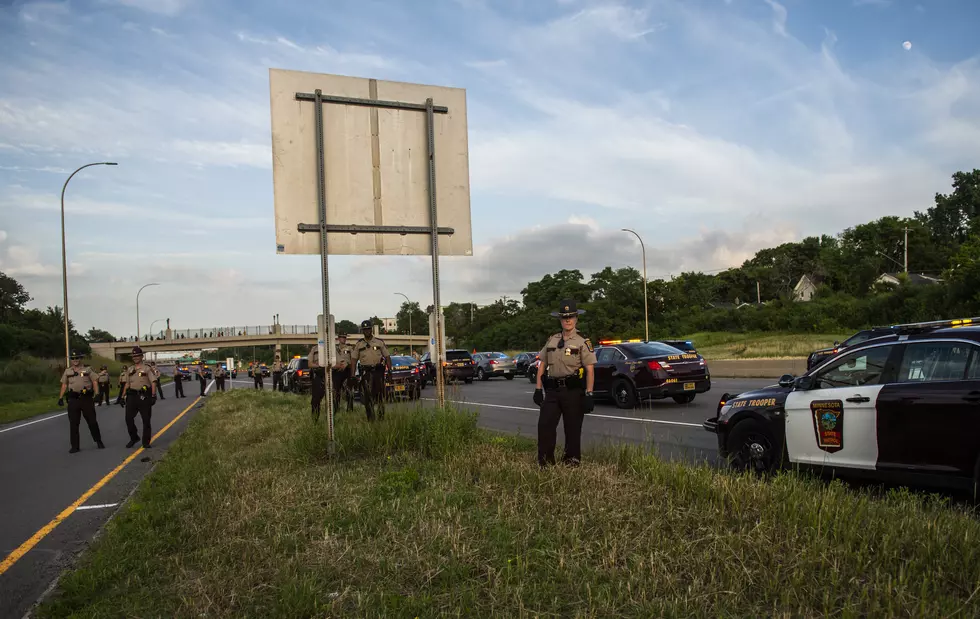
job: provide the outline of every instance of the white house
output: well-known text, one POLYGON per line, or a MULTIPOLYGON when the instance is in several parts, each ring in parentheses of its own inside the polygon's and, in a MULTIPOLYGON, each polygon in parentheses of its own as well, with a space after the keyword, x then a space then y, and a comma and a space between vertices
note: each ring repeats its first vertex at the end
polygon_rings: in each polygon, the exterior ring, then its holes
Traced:
POLYGON ((817 289, 817 284, 811 276, 803 275, 793 289, 793 294, 794 300, 799 301, 806 302, 811 300, 815 294, 817 289))
MULTIPOLYGON (((942 279, 917 273, 907 273, 909 285, 928 285, 940 283, 942 279)), ((876 281, 876 283, 893 285, 898 286, 900 282, 900 273, 883 273, 876 281)))
POLYGON ((397 318, 382 318, 384 332, 385 331, 389 333, 393 332, 397 330, 397 318))

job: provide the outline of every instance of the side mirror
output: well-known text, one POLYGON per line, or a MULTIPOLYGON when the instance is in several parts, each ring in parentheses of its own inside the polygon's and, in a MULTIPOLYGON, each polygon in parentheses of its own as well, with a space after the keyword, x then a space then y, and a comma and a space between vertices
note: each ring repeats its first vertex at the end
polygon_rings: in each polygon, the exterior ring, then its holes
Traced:
POLYGON ((793 386, 795 382, 795 378, 789 374, 785 374, 780 377, 778 382, 779 386, 784 388, 788 388, 793 386))
POLYGON ((799 377, 795 382, 796 388, 802 391, 806 391, 812 389, 814 386, 814 380, 812 376, 807 375, 799 377))
POLYGON ((834 343, 834 348, 839 348, 840 346, 840 342, 835 340, 834 343))

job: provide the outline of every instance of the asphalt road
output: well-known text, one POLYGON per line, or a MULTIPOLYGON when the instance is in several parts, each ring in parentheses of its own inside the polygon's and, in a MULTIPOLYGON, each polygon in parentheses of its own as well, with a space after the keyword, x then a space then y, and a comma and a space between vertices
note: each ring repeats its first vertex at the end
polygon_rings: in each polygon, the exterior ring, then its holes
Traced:
MULTIPOLYGON (((95 408, 106 450, 97 450, 84 421, 80 424, 81 452, 69 455, 69 427, 66 413, 54 413, 0 426, 0 562, 0 617, 22 617, 77 553, 82 550, 185 428, 190 418, 200 406, 198 382, 184 384, 185 399, 175 398, 173 383, 162 385, 164 398, 153 407, 152 428, 155 435, 187 409, 187 413, 153 441, 151 449, 144 450, 74 509, 72 505, 140 448, 127 449, 128 435, 125 425, 123 408, 114 404, 95 408), (9 566, 10 555, 61 515, 65 517, 14 563, 9 566)), ((142 429, 141 419, 137 416, 137 427, 142 429)))
MULTIPOLYGON (((643 446, 664 459, 692 463, 706 462, 713 465, 718 463, 717 437, 701 428, 702 421, 715 415, 719 399, 724 392, 742 392, 773 384, 773 379, 713 379, 711 391, 698 395, 691 404, 680 405, 669 399, 649 401, 632 410, 620 409, 610 402, 597 400, 594 412, 587 416, 583 424, 583 447, 628 443, 643 446)), ((532 400, 534 386, 524 378, 518 377, 511 381, 499 378, 467 385, 450 385, 447 390, 447 399, 480 411, 480 425, 489 429, 536 438, 538 409, 532 400)), ((434 399, 434 388, 430 386, 423 391, 423 399, 434 399)), ((565 440, 559 423, 559 445, 565 440)))

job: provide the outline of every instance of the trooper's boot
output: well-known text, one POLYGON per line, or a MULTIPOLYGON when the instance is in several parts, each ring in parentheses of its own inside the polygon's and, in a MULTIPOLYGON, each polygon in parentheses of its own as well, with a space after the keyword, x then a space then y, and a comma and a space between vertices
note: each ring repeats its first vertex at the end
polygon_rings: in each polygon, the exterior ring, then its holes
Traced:
POLYGON ((102 441, 97 441, 97 448, 100 449, 105 449, 105 446, 102 441))
POLYGON ((135 444, 139 442, 140 438, 138 438, 134 440, 130 440, 126 445, 127 448, 132 448, 135 444))

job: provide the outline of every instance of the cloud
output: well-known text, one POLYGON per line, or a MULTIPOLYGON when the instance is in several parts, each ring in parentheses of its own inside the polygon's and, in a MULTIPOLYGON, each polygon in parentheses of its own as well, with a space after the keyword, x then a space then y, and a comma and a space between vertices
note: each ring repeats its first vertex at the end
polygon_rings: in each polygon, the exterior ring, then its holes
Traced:
POLYGON ((180 13, 191 4, 191 0, 110 0, 121 5, 132 8, 151 13, 168 16, 174 16, 180 13))
POLYGON ((4 230, 0 230, 0 243, 1 243, 5 242, 8 237, 8 233, 4 230))
POLYGON ((853 0, 854 6, 872 6, 885 7, 891 5, 891 0, 853 0))
POLYGON ((240 165, 263 168, 271 168, 271 144, 260 144, 221 142, 212 142, 181 140, 175 140, 171 144, 174 151, 184 155, 187 162, 196 165, 212 165, 233 166, 240 165))
POLYGON ((773 21, 772 23, 773 31, 783 37, 788 37, 786 26, 788 14, 787 9, 781 4, 774 0, 763 0, 773 9, 773 21))
MULTIPOLYGON (((0 271, 13 278, 26 278, 31 280, 56 278, 60 281, 62 274, 61 264, 53 264, 44 262, 40 257, 40 253, 36 247, 18 244, 13 244, 5 247, 4 251, 0 254, 0 271)), ((69 261, 68 268, 69 275, 78 276, 85 274, 87 270, 84 265, 73 261, 69 261)))

